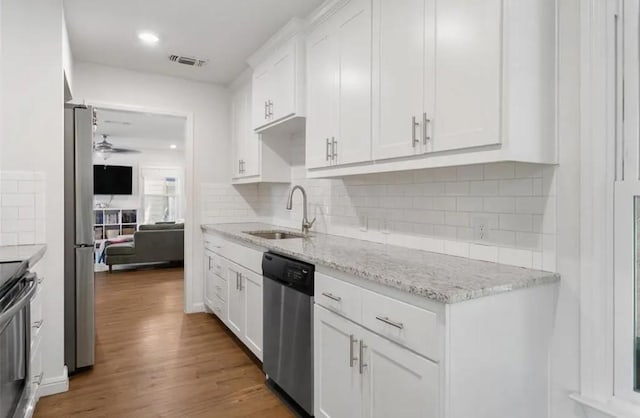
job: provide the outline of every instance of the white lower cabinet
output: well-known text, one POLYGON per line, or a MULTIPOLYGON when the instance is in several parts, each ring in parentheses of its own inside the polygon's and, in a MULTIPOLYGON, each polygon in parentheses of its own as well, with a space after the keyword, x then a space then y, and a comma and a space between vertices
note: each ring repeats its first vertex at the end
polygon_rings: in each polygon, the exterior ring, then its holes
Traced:
POLYGON ((437 364, 377 335, 354 323, 317 305, 314 310, 315 400, 315 416, 320 417, 406 417, 435 418, 439 417, 438 365, 437 364))
POLYGON ((552 285, 529 288, 452 304, 444 304, 384 287, 341 273, 331 276, 321 270, 315 273, 314 341, 315 415, 327 418, 384 418, 388 417, 417 418, 538 418, 546 415, 549 374, 548 351, 551 347, 557 286, 552 285))
POLYGON ((242 273, 240 267, 232 263, 228 263, 227 268, 227 279, 229 284, 228 288, 227 311, 227 324, 234 333, 241 338, 243 332, 245 321, 245 306, 244 295, 242 291, 242 273))
POLYGON ((403 417, 438 418, 440 414, 439 409, 439 368, 437 364, 415 353, 369 331, 363 329, 363 355, 361 359, 364 363, 363 377, 364 401, 363 416, 379 418, 396 416, 403 417))
POLYGON ((243 331, 243 340, 251 350, 258 358, 262 359, 263 333, 263 299, 262 276, 246 269, 242 274, 242 286, 241 290, 244 298, 244 307, 245 325, 243 331))
POLYGON ((206 307, 218 317, 261 361, 262 359, 263 312, 262 275, 256 272, 256 263, 247 263, 247 255, 251 252, 251 258, 255 259, 257 252, 233 243, 216 240, 216 245, 205 242, 204 281, 204 300, 206 307), (237 263, 244 262, 246 267, 237 263))
POLYGON ((359 371, 358 356, 359 342, 358 338, 361 334, 361 328, 352 322, 315 304, 314 313, 314 400, 316 417, 355 417, 362 416, 362 377, 359 371))

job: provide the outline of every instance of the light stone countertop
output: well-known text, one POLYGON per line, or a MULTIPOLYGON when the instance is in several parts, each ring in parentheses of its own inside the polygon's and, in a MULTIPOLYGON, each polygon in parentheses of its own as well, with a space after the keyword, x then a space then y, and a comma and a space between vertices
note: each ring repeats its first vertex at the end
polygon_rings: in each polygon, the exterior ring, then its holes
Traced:
POLYGON ((439 302, 450 304, 524 288, 558 282, 560 278, 559 274, 453 256, 326 234, 311 232, 310 237, 278 240, 269 240, 250 235, 245 232, 280 230, 300 233, 299 231, 262 223, 222 223, 201 225, 203 232, 217 233, 227 238, 265 248, 271 251, 319 266, 323 266, 367 280, 439 302))
POLYGON ((34 266, 45 254, 47 246, 44 244, 34 244, 32 245, 20 245, 0 246, 0 263, 21 262, 28 261, 30 267, 34 266))

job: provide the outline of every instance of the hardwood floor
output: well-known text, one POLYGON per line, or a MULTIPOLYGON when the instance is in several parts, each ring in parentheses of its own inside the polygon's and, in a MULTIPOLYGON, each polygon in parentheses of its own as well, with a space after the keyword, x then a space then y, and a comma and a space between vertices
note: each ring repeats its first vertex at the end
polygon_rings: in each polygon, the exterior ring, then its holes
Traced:
POLYGON ((97 330, 96 363, 94 367, 71 378, 69 392, 44 398, 39 401, 35 414, 36 418, 61 417, 287 417, 294 416, 265 385, 260 365, 218 320, 207 314, 195 314, 187 315, 183 313, 183 268, 168 268, 96 274, 96 324, 97 330))

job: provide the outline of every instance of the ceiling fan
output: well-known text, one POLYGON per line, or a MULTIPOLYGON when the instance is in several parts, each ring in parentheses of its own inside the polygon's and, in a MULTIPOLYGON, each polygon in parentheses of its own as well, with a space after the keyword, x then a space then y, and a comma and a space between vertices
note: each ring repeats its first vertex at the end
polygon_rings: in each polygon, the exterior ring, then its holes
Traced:
POLYGON ((102 140, 98 142, 94 142, 94 151, 103 155, 115 153, 140 153, 140 151, 132 149, 122 148, 118 148, 114 147, 112 143, 107 141, 108 135, 102 134, 102 140))

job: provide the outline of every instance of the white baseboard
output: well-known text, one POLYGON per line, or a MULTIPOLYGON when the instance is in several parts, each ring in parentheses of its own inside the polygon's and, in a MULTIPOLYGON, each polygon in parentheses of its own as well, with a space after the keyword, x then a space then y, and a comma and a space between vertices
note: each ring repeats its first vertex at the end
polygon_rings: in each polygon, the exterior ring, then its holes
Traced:
POLYGON ((205 307, 204 302, 197 302, 199 303, 194 303, 190 306, 185 308, 185 313, 189 314, 192 313, 198 313, 205 312, 205 307))
POLYGON ((38 389, 38 397, 48 396, 68 391, 69 387, 68 371, 66 366, 64 366, 63 373, 62 375, 43 379, 41 384, 38 389))

